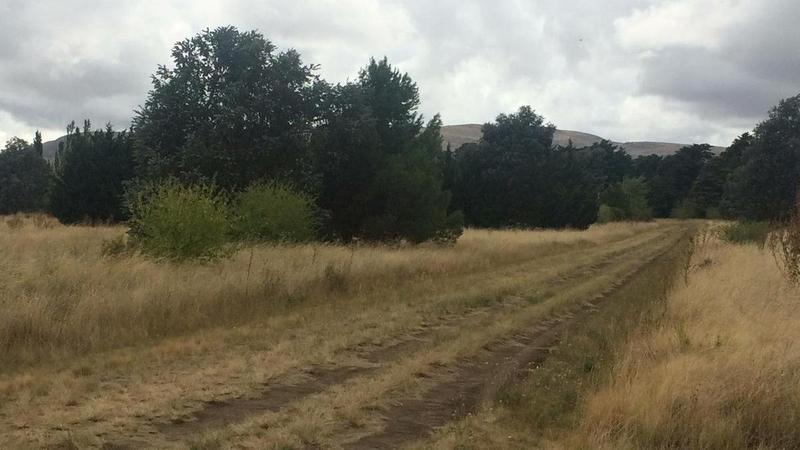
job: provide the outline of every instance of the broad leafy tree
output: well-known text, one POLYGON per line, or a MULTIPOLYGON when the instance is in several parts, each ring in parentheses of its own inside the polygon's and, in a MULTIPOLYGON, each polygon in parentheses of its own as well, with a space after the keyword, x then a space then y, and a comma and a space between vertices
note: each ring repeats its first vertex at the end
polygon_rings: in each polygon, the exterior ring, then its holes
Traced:
POLYGON ((153 77, 153 87, 144 105, 134 118, 136 157, 142 177, 151 179, 172 176, 186 181, 213 180, 220 188, 241 189, 258 180, 280 178, 306 186, 312 181, 312 163, 308 146, 312 128, 321 114, 320 106, 327 88, 316 78, 314 66, 303 64, 298 53, 293 50, 278 52, 273 44, 256 31, 242 32, 233 27, 223 27, 204 32, 176 44, 172 52, 174 68, 160 66, 153 77))
POLYGON ((484 124, 483 137, 479 143, 465 145, 455 152, 456 168, 450 171, 455 174, 455 204, 464 211, 468 223, 482 227, 585 227, 594 222, 597 212, 597 195, 604 181, 609 178, 609 161, 615 166, 616 150, 605 145, 589 150, 577 150, 570 145, 564 148, 553 148, 552 144, 555 127, 547 123, 528 106, 523 106, 516 113, 499 115, 495 122, 484 124))
POLYGON ((459 177, 456 195, 458 206, 463 209, 468 222, 472 225, 484 227, 545 226, 550 222, 546 208, 548 201, 548 165, 555 127, 544 122, 544 118, 525 105, 517 113, 499 115, 495 122, 483 125, 483 137, 479 143, 462 146, 456 153, 459 167, 459 177))
POLYGON ((319 206, 329 215, 326 227, 330 236, 339 239, 395 240, 404 239, 416 242, 432 239, 451 239, 459 234, 461 229, 460 216, 456 213, 449 213, 450 194, 444 190, 441 157, 441 122, 438 116, 429 121, 423 131, 423 119, 418 112, 419 96, 416 85, 409 76, 393 68, 385 58, 379 61, 372 60, 360 73, 358 81, 332 88, 331 105, 323 124, 316 132, 317 165, 320 175, 319 206))

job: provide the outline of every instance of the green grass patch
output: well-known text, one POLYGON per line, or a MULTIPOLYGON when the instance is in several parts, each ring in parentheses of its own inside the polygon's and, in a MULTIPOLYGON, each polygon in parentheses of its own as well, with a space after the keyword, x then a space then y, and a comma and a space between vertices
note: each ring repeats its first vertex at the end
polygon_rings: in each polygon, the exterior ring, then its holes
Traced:
POLYGON ((719 230, 719 235, 722 240, 735 244, 742 245, 755 244, 763 247, 771 230, 770 224, 766 222, 737 222, 722 226, 719 230))

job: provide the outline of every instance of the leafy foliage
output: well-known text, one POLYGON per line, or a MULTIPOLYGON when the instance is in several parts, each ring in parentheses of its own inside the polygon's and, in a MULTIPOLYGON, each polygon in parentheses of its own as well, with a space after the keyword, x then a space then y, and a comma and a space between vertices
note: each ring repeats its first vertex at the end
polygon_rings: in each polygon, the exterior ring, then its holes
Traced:
POLYGON ((6 143, 5 149, 0 154, 0 215, 11 214, 22 212, 42 211, 46 208, 51 176, 51 168, 34 146, 22 139, 13 138, 6 143))
POLYGON ((684 199, 688 198, 694 184, 706 164, 713 156, 710 150, 710 146, 706 144, 700 144, 684 147, 674 154, 661 158, 657 165, 655 174, 647 180, 650 185, 649 201, 655 217, 670 217, 674 209, 678 207, 684 199))
POLYGON ((316 135, 317 158, 321 181, 318 205, 330 214, 327 230, 330 237, 346 240, 357 238, 388 241, 405 239, 415 243, 460 233, 459 215, 449 213, 450 194, 442 189, 443 179, 441 161, 441 122, 438 116, 429 121, 424 130, 421 116, 417 113, 419 98, 417 87, 407 74, 402 74, 384 60, 371 62, 360 74, 358 82, 335 87, 332 96, 332 107, 316 135))
POLYGON ((500 114, 494 123, 486 123, 483 128, 483 137, 479 143, 463 145, 455 154, 454 183, 456 207, 463 209, 468 224, 484 227, 585 227, 594 222, 597 212, 596 196, 604 179, 595 175, 600 168, 592 169, 594 152, 580 152, 570 146, 563 148, 553 148, 552 143, 555 126, 544 123, 544 119, 526 105, 513 114, 500 114))
MULTIPOLYGON (((480 142, 442 151, 441 120, 438 115, 426 122, 420 113, 420 91, 410 76, 392 67, 386 59, 370 61, 353 82, 332 86, 317 78, 315 65, 304 64, 296 50, 280 52, 258 32, 223 27, 204 31, 173 46, 171 67, 159 66, 145 104, 135 115, 131 132, 92 131, 87 121, 82 131, 71 125, 63 148, 58 152, 50 208, 63 222, 120 220, 126 218, 121 199, 125 190, 132 193, 131 236, 152 254, 170 258, 209 258, 221 252, 229 230, 235 239, 263 241, 304 241, 319 236, 336 240, 455 242, 466 223, 482 227, 586 227, 595 221, 647 220, 653 217, 738 217, 763 220, 789 217, 800 177, 800 96, 782 101, 752 134, 744 133, 723 153, 715 156, 707 144, 686 146, 670 156, 649 155, 635 159, 611 142, 602 141, 585 148, 553 145, 554 127, 527 105, 484 125, 480 142), (227 206, 218 192, 225 192, 235 199, 233 217, 227 218, 227 206), (185 201, 210 214, 205 218, 188 211, 179 201, 185 201), (286 186, 301 186, 302 195, 286 186)), ((0 213, 42 209, 49 185, 49 168, 41 159, 42 141, 37 131, 32 147, 23 141, 11 141, 0 157, 0 213)))
POLYGON ((645 221, 652 218, 652 212, 647 200, 649 189, 644 178, 639 177, 637 178, 625 177, 623 180, 608 187, 600 196, 601 208, 598 220, 603 223, 608 222, 628 220, 633 221, 645 221))
POLYGON ((176 260, 187 260, 192 259, 211 260, 225 255, 229 232, 228 209, 224 198, 210 185, 183 185, 172 178, 157 184, 150 183, 143 186, 133 195, 129 205, 131 216, 129 234, 133 243, 139 247, 144 254, 157 258, 176 260))
POLYGON ((140 175, 149 180, 172 176, 185 181, 214 180, 222 188, 239 190, 256 181, 285 177, 303 186, 312 181, 311 162, 308 145, 312 125, 318 118, 325 85, 319 82, 314 74, 315 67, 303 64, 298 53, 293 50, 277 53, 274 45, 257 32, 239 32, 235 27, 222 27, 212 30, 207 30, 194 37, 178 43, 172 50, 174 69, 162 65, 153 77, 153 87, 144 106, 134 117, 134 127, 137 141, 136 154, 140 175))
POLYGON ((134 177, 134 167, 131 135, 126 132, 115 132, 109 124, 104 130, 92 131, 90 122, 86 120, 82 131, 74 126, 74 122, 69 125, 65 143, 56 155, 54 184, 51 199, 51 212, 63 223, 74 223, 84 221, 96 222, 119 221, 127 218, 127 210, 124 204, 124 192, 126 184, 134 177))
POLYGON ((235 203, 233 228, 234 234, 238 239, 247 241, 284 242, 302 242, 314 239, 316 235, 317 221, 315 215, 313 199, 309 196, 295 191, 285 184, 276 183, 252 185, 238 195, 235 203))
POLYGON ((736 153, 729 158, 740 160, 740 165, 731 174, 726 182, 723 203, 729 215, 754 220, 776 220, 787 219, 792 213, 797 192, 797 187, 800 176, 800 95, 779 102, 781 103, 770 111, 768 119, 757 126, 752 136, 743 136, 732 146, 731 151, 736 153))

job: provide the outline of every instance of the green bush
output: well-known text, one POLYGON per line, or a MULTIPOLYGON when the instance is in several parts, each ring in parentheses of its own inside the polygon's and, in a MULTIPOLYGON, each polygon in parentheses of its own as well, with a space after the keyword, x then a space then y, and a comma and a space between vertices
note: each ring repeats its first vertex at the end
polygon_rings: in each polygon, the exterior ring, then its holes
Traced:
POLYGON ((647 221, 652 219, 652 212, 648 204, 647 199, 649 188, 646 182, 643 178, 635 178, 625 177, 621 182, 611 185, 604 191, 600 194, 601 207, 598 211, 598 222, 603 223, 628 220, 633 221, 647 221))
POLYGON ((612 222, 621 221, 625 219, 625 212, 618 208, 614 208, 606 204, 602 204, 599 208, 598 213, 597 222, 603 224, 612 222))
POLYGON ((756 244, 763 247, 770 233, 770 225, 766 222, 738 222, 722 226, 719 231, 719 235, 722 240, 732 243, 741 245, 748 244, 756 244))
POLYGON ((314 204, 311 197, 295 191, 285 184, 277 183, 254 184, 237 196, 234 214, 233 225, 234 236, 239 240, 261 242, 305 242, 315 238, 317 229, 317 222, 314 212, 314 204))
POLYGON ((448 214, 442 227, 436 233, 433 241, 439 244, 451 246, 456 244, 458 240, 463 233, 465 220, 464 215, 461 211, 455 211, 455 212, 448 214))
POLYGON ((143 253, 152 257, 179 260, 193 259, 208 260, 224 256, 227 252, 226 245, 229 231, 228 212, 224 198, 218 194, 213 186, 202 184, 186 186, 174 180, 168 180, 160 184, 148 184, 136 191, 129 203, 131 217, 129 233, 134 244, 138 246, 143 253))

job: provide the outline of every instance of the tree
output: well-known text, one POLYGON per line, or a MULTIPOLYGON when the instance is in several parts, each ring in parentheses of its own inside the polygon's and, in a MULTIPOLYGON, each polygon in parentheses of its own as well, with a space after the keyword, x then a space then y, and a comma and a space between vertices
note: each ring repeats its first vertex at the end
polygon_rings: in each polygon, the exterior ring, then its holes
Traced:
POLYGON ((688 199, 689 202, 695 209, 698 216, 706 218, 713 218, 719 215, 719 207, 723 194, 726 175, 724 162, 720 157, 716 157, 709 160, 701 169, 692 186, 688 199))
POLYGON ((556 149, 550 156, 546 173, 550 174, 548 183, 550 204, 547 208, 550 218, 547 226, 559 228, 566 227, 583 229, 597 221, 598 207, 598 196, 603 188, 604 184, 615 177, 613 168, 605 164, 610 162, 604 158, 609 154, 599 155, 593 150, 577 149, 570 146, 556 149), (604 163, 598 165, 599 160, 604 163))
POLYGON ((379 61, 371 60, 369 65, 361 71, 358 81, 332 88, 331 107, 315 136, 316 159, 321 178, 318 205, 330 215, 326 228, 330 237, 347 240, 357 237, 372 240, 391 240, 406 239, 416 242, 432 239, 445 239, 460 234, 459 214, 449 213, 450 194, 442 189, 443 181, 441 158, 441 122, 438 116, 433 118, 422 131, 423 119, 418 113, 419 97, 417 88, 409 76, 396 71, 385 58, 379 61))
POLYGON ((41 157, 43 157, 43 145, 41 133, 37 130, 35 133, 33 144, 33 151, 41 157))
POLYGON ((274 45, 256 31, 242 32, 233 27, 223 27, 207 31, 175 44, 172 53, 174 68, 160 66, 153 78, 153 86, 144 105, 134 118, 137 164, 143 177, 153 179, 174 176, 184 181, 214 180, 220 188, 239 190, 257 181, 281 178, 306 187, 313 182, 309 144, 312 126, 318 121, 327 87, 315 75, 315 66, 302 64, 299 53, 293 50, 277 53, 274 45))
POLYGON ((652 217, 652 212, 648 203, 648 185, 644 178, 640 177, 634 178, 630 177, 626 177, 621 181, 611 185, 600 195, 601 208, 600 221, 605 222, 627 220, 637 221, 650 220, 652 217))
POLYGON ((133 144, 130 134, 126 132, 115 132, 109 123, 104 130, 92 131, 90 122, 86 120, 82 131, 73 122, 68 126, 66 142, 56 154, 54 183, 50 204, 51 212, 63 223, 74 223, 86 220, 94 222, 119 221, 127 218, 127 211, 124 205, 124 192, 126 184, 134 177, 133 144))
POLYGON ((46 208, 51 174, 50 166, 34 148, 27 141, 14 137, 7 142, 5 148, 0 154, 0 214, 10 214, 20 212, 28 212, 41 211, 46 208))
POLYGON ((555 127, 544 123, 544 118, 535 113, 529 106, 522 106, 517 113, 499 115, 494 123, 488 123, 483 126, 483 136, 480 143, 462 146, 457 152, 459 179, 457 183, 456 195, 458 207, 463 209, 467 222, 475 226, 495 227, 523 226, 528 227, 549 226, 552 218, 547 210, 548 176, 547 170, 555 127))
POLYGON ((757 126, 752 136, 744 135, 733 144, 731 158, 740 162, 740 166, 731 172, 727 179, 723 196, 723 208, 727 215, 752 220, 771 220, 788 218, 793 212, 797 195, 797 185, 800 178, 800 95, 783 100, 771 110, 768 119, 757 126))
POLYGON ((602 181, 604 188, 612 184, 619 183, 626 177, 631 176, 634 172, 634 162, 630 155, 621 148, 607 140, 603 140, 581 150, 581 152, 587 154, 589 168, 594 177, 602 181))
POLYGON ((465 145, 455 152, 455 181, 454 196, 457 207, 463 208, 468 224, 484 227, 586 227, 595 221, 597 212, 597 195, 608 175, 610 162, 617 157, 615 148, 606 144, 592 149, 576 149, 571 145, 554 149, 552 144, 555 127, 547 123, 530 106, 523 106, 516 113, 499 115, 494 123, 484 124, 481 142, 465 145))
MULTIPOLYGON (((664 157, 660 159, 653 175, 647 180, 650 187, 649 201, 655 217, 670 217, 673 210, 689 197, 692 187, 706 164, 713 156, 710 150, 710 146, 706 144, 697 144, 681 148, 675 154, 664 157)), ((641 162, 640 169, 644 168, 645 161, 641 162)), ((646 163, 651 163, 657 160, 646 160, 646 163)))

